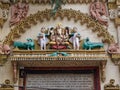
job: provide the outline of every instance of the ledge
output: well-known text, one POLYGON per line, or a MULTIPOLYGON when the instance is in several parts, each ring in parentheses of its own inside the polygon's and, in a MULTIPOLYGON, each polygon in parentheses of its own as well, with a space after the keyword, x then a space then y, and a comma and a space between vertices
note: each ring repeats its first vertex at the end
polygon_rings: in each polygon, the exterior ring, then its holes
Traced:
POLYGON ((20 66, 27 67, 41 67, 39 66, 43 67, 50 66, 48 67, 53 66, 100 66, 98 65, 102 62, 107 62, 108 56, 104 50, 58 50, 60 51, 52 50, 53 51, 49 50, 42 50, 44 51, 36 50, 31 51, 21 50, 14 50, 13 53, 13 55, 8 58, 13 62, 18 62, 16 63, 20 66), (64 52, 68 54, 68 56, 50 56, 51 53, 55 53, 53 52, 64 52))

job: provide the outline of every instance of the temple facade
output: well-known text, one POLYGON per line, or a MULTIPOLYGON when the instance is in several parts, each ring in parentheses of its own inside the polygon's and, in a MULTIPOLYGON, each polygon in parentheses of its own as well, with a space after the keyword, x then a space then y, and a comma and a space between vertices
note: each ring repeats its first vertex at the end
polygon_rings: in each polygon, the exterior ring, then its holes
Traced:
POLYGON ((120 90, 120 0, 0 0, 0 90, 120 90))

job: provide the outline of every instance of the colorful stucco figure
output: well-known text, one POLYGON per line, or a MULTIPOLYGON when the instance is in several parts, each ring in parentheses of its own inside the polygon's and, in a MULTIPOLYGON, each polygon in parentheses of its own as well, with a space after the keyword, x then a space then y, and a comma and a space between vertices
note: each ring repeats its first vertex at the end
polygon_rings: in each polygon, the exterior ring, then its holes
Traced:
POLYGON ((46 50, 46 45, 47 41, 45 33, 45 27, 42 27, 38 36, 38 43, 40 46, 41 51, 42 50, 46 50))
POLYGON ((76 32, 78 31, 77 28, 78 27, 73 27, 74 34, 73 32, 72 34, 73 36, 69 39, 70 43, 71 41, 73 45, 73 49, 79 50, 80 46, 80 36, 81 38, 80 33, 76 32))
POLYGON ((10 55, 9 54, 11 53, 11 47, 10 49, 9 45, 4 44, 0 44, 0 54, 10 55))
POLYGON ((28 4, 19 2, 19 3, 14 4, 11 8, 11 13, 10 26, 12 26, 16 24, 20 21, 26 17, 28 12, 29 6, 28 4))
POLYGON ((100 23, 104 25, 108 26, 108 17, 107 10, 105 4, 99 1, 95 2, 94 2, 90 4, 90 13, 92 17, 100 23))
POLYGON ((120 48, 118 43, 112 43, 114 44, 110 44, 110 46, 108 48, 108 53, 112 54, 113 53, 119 53, 120 55, 120 48))
POLYGON ((28 38, 26 43, 25 41, 24 43, 19 41, 15 41, 14 43, 14 47, 17 48, 21 49, 34 50, 35 47, 34 42, 31 38, 28 38))
POLYGON ((89 38, 87 37, 84 41, 82 47, 83 49, 90 50, 96 48, 101 48, 105 45, 102 43, 90 42, 89 38))

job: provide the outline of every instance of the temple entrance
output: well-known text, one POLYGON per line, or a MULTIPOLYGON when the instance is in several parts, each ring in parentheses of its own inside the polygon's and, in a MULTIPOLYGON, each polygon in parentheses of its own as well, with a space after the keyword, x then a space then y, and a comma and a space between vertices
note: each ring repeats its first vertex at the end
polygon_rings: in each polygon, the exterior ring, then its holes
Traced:
MULTIPOLYGON (((75 67, 73 68, 69 67, 63 68, 64 67, 61 67, 57 68, 25 68, 24 71, 27 73, 24 76, 24 90, 100 90, 99 76, 98 72, 99 73, 98 67, 75 67)), ((22 71, 23 71, 23 70, 19 70, 22 71)))

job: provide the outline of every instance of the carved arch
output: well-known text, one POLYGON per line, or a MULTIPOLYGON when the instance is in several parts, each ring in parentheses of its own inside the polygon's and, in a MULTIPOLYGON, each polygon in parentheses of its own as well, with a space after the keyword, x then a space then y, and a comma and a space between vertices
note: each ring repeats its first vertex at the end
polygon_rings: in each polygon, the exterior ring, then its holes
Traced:
POLYGON ((104 42, 102 43, 107 43, 109 44, 115 42, 115 41, 112 35, 110 35, 110 33, 105 29, 104 29, 102 25, 97 22, 89 16, 88 15, 72 9, 63 9, 58 11, 55 15, 56 16, 51 16, 51 10, 49 9, 47 9, 43 11, 38 11, 38 12, 34 14, 29 14, 31 15, 27 17, 22 21, 16 25, 13 29, 11 29, 10 33, 7 35, 5 40, 4 41, 5 44, 12 45, 13 42, 15 38, 19 38, 21 35, 23 33, 33 25, 36 25, 38 20, 39 21, 42 23, 44 20, 45 19, 50 20, 50 18, 57 19, 55 18, 61 17, 59 18, 64 19, 64 17, 68 17, 67 18, 69 21, 72 17, 73 18, 75 22, 79 21, 81 25, 86 24, 87 27, 94 32, 97 32, 97 36, 99 37, 103 37, 102 41, 104 42))

